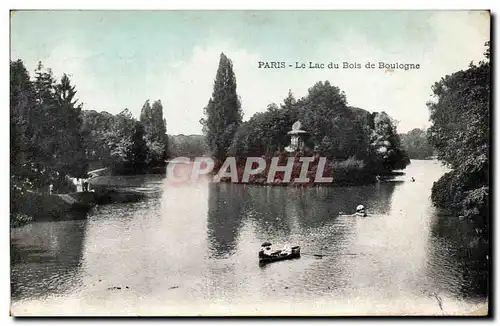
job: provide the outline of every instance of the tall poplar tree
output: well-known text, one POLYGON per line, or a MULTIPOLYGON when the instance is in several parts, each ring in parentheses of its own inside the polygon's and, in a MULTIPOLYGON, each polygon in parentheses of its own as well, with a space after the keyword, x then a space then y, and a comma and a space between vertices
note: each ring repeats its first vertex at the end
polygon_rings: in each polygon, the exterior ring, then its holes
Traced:
POLYGON ((210 150, 214 158, 220 163, 224 160, 227 155, 235 134, 242 121, 243 117, 240 100, 237 94, 237 89, 236 78, 233 69, 233 65, 230 59, 222 52, 220 58, 219 65, 216 76, 212 95, 204 111, 206 118, 202 119, 203 129, 210 150))
POLYGON ((140 117, 140 121, 144 127, 145 137, 149 153, 147 161, 154 166, 162 166, 165 164, 165 160, 168 156, 168 138, 166 134, 166 121, 163 117, 163 107, 160 100, 155 101, 151 107, 150 103, 148 99, 143 106, 140 117))

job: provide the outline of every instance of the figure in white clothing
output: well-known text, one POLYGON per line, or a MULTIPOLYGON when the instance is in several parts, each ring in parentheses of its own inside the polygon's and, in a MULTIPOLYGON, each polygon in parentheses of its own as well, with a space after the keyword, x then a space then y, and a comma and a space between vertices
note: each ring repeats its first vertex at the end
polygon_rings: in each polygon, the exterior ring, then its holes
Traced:
POLYGON ((269 256, 273 253, 272 248, 272 244, 270 242, 266 242, 262 244, 259 254, 259 256, 269 256))
POLYGON ((288 244, 286 244, 283 248, 281 252, 282 255, 288 255, 292 253, 292 249, 290 245, 288 244))

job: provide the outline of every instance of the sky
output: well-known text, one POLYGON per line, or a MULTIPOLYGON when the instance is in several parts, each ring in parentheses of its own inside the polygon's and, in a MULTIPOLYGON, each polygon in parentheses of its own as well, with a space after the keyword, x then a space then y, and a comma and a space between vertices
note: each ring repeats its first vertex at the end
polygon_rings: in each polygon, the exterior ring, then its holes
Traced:
POLYGON ((426 103, 431 99, 431 86, 446 75, 467 67, 471 61, 477 62, 483 59, 484 43, 490 39, 490 13, 478 11, 17 11, 11 18, 11 60, 22 59, 32 76, 39 60, 59 78, 67 72, 78 92, 77 96, 87 109, 117 113, 127 108, 138 118, 145 100, 161 100, 169 134, 201 134, 200 118, 212 92, 221 51, 232 60, 237 81, 237 91, 241 99, 245 121, 257 112, 265 111, 269 104, 282 102, 290 90, 299 99, 317 82, 327 80, 345 92, 348 104, 374 112, 385 111, 398 122, 398 132, 406 132, 414 128, 427 128, 430 124, 426 103), (295 62, 306 63, 360 63, 363 69, 294 69, 295 62), (411 63, 421 65, 419 70, 364 69, 367 61, 377 65, 381 61, 388 63, 411 63), (258 69, 259 61, 268 62, 272 61, 287 62, 284 69, 258 69))

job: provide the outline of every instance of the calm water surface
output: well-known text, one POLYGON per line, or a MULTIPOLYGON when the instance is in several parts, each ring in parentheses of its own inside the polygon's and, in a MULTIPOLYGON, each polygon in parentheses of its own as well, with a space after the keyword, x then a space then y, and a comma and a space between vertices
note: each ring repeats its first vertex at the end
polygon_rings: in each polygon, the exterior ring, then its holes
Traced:
POLYGON ((11 230, 11 265, 12 313, 17 314, 95 315, 302 314, 460 314, 473 310, 487 295, 486 249, 473 225, 468 225, 454 217, 439 216, 430 203, 430 188, 445 171, 436 161, 413 161, 402 178, 374 185, 358 187, 301 189, 201 183, 175 186, 160 178, 152 177, 135 178, 134 186, 150 193, 146 202, 96 207, 84 221, 40 222, 11 230), (270 241, 278 247, 288 243, 301 245, 303 254, 300 259, 275 263, 259 268, 257 255, 260 243, 270 241), (368 208, 369 216, 365 218, 339 215, 339 211, 349 215, 360 202, 368 208), (408 181, 413 175, 415 183, 408 181))

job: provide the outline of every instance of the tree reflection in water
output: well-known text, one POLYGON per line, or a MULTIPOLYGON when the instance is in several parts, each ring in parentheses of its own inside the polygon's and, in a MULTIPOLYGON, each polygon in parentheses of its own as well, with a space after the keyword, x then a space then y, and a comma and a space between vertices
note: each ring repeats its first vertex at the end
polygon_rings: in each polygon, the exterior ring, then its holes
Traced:
POLYGON ((246 188, 242 186, 234 184, 219 184, 211 183, 209 187, 208 212, 208 234, 210 250, 210 255, 214 258, 223 258, 234 253, 236 248, 238 234, 241 226, 243 217, 242 215, 245 203, 246 192, 246 188))
POLYGON ((11 295, 12 299, 35 298, 40 298, 72 291, 81 285, 80 271, 86 230, 86 221, 64 221, 50 223, 42 222, 29 224, 21 228, 11 230, 11 295), (25 238, 28 233, 30 238, 25 238))
POLYGON ((290 242, 300 233, 306 232, 311 233, 310 229, 320 228, 330 223, 339 213, 352 214, 358 204, 362 204, 366 206, 370 215, 377 215, 386 214, 390 211, 392 195, 397 185, 395 182, 357 187, 326 187, 306 188, 284 187, 270 187, 230 184, 209 184, 208 228, 212 257, 219 258, 234 254, 240 229, 245 221, 254 221, 257 233, 266 239, 291 237, 290 242))
MULTIPOLYGON (((443 214, 435 216, 431 226, 431 246, 429 249, 429 265, 442 264, 443 259, 448 260, 450 268, 449 274, 437 274, 432 276, 436 283, 435 287, 442 291, 453 288, 449 282, 456 282, 456 279, 460 279, 459 293, 453 293, 464 298, 483 298, 487 297, 489 284, 488 278, 489 264, 489 246, 488 235, 481 223, 475 223, 471 221, 467 221, 460 217, 452 216, 443 214), (454 277, 445 277, 454 273, 454 277)), ((428 268, 429 272, 433 272, 436 269, 428 268)))

